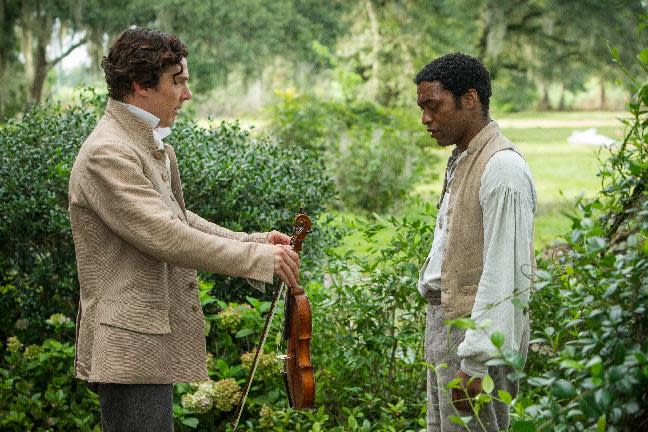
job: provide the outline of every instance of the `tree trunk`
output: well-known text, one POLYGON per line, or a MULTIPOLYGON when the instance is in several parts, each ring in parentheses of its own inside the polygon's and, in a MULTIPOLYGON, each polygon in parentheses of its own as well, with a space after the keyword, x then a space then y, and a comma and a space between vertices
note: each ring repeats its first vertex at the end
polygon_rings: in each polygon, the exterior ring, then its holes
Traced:
POLYGON ((600 110, 605 110, 607 107, 607 100, 606 95, 605 82, 601 79, 600 86, 600 110))
POLYGON ((538 103, 537 108, 538 111, 549 111, 550 109, 549 92, 549 85, 545 84, 541 84, 540 86, 540 90, 542 94, 542 96, 538 103))
POLYGON ((378 95, 380 66, 379 55, 381 41, 380 39, 379 26, 378 21, 373 8, 372 0, 366 0, 365 2, 370 25, 370 30, 372 38, 372 48, 369 60, 371 64, 371 75, 367 84, 367 96, 372 100, 376 100, 378 95))
POLYGON ((22 6, 21 21, 21 49, 25 62, 25 76, 28 82, 32 81, 34 76, 33 57, 33 35, 32 31, 33 25, 33 11, 30 7, 30 2, 23 2, 22 6))
POLYGON ((40 102, 42 95, 42 91, 49 67, 48 69, 46 54, 46 45, 44 46, 39 42, 36 48, 34 76, 30 90, 30 106, 40 102))
POLYGON ((565 89, 564 84, 561 84, 561 90, 559 103, 558 110, 560 111, 564 111, 565 109, 565 89))
POLYGON ((490 1, 485 3, 480 13, 479 18, 481 25, 481 33, 478 39, 477 46, 477 55, 488 67, 492 78, 495 78, 498 71, 500 56, 507 33, 507 12, 500 2, 490 1))
MULTIPOLYGON (((5 38, 9 35, 5 34, 14 26, 8 27, 7 24, 10 21, 5 10, 5 0, 0 0, 0 23, 2 26, 2 38, 5 38)), ((3 45, 3 49, 0 53, 0 79, 3 83, 7 82, 5 76, 8 65, 8 59, 7 54, 9 54, 9 50, 5 50, 3 45)), ((6 86, 0 86, 0 118, 3 117, 7 103, 7 91, 6 86)))
POLYGON ((47 47, 51 39, 52 29, 52 24, 47 17, 39 14, 36 21, 39 27, 36 32, 36 45, 34 54, 34 74, 32 84, 30 90, 30 99, 29 104, 32 105, 40 102, 42 97, 42 91, 47 74, 51 66, 47 60, 47 47))

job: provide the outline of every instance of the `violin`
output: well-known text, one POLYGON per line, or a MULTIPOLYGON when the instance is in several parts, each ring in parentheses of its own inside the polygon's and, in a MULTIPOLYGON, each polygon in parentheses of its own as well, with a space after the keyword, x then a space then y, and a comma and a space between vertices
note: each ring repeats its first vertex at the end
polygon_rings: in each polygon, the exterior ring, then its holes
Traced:
MULTIPOLYGON (((284 326, 282 334, 282 343, 286 344, 286 354, 281 356, 284 362, 282 373, 286 389, 290 407, 294 409, 309 409, 314 407, 315 387, 313 368, 310 358, 310 341, 312 333, 312 319, 310 303, 302 286, 290 287, 286 295, 285 306, 284 326)), ((254 376, 274 315, 278 301, 287 285, 282 282, 280 288, 276 290, 269 313, 264 326, 261 339, 257 348, 249 377, 239 403, 235 419, 232 424, 234 432, 236 431, 254 376)), ((312 228, 312 222, 301 208, 294 222, 293 233, 290 243, 293 250, 298 253, 302 250, 302 243, 312 228)))
MULTIPOLYGON (((313 368, 310 358, 310 342, 312 334, 312 319, 310 302, 303 288, 298 286, 290 288, 286 296, 285 307, 283 340, 287 346, 287 352, 284 358, 284 368, 282 372, 290 406, 295 409, 308 409, 314 407, 315 388, 313 368)), ((290 243, 296 253, 301 252, 301 244, 307 233, 311 231, 312 224, 310 218, 301 211, 295 219, 294 233, 290 243)))

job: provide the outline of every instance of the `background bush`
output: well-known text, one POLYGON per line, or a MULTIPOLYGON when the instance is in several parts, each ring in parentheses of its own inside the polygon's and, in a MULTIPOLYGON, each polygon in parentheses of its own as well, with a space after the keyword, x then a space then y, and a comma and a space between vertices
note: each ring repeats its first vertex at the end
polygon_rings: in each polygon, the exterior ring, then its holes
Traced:
POLYGON ((408 193, 424 166, 438 162, 435 157, 420 151, 421 146, 429 145, 429 140, 415 113, 395 108, 386 108, 371 102, 351 98, 341 102, 308 94, 300 95, 288 91, 280 94, 280 102, 271 110, 273 135, 279 138, 284 146, 290 149, 305 148, 314 149, 322 154, 328 171, 335 181, 342 207, 353 211, 376 212, 381 213, 399 206, 408 193))

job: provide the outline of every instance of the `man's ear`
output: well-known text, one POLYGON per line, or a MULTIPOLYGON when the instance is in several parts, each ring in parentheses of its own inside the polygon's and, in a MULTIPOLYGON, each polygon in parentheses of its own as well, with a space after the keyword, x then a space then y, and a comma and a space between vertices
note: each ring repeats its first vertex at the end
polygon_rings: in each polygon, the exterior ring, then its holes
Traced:
POLYGON ((462 106, 469 109, 480 109, 480 104, 479 97, 475 89, 469 89, 462 97, 462 106))
POLYGON ((133 89, 133 93, 139 96, 146 97, 148 96, 149 92, 150 89, 143 86, 139 83, 137 81, 133 81, 132 86, 133 89))

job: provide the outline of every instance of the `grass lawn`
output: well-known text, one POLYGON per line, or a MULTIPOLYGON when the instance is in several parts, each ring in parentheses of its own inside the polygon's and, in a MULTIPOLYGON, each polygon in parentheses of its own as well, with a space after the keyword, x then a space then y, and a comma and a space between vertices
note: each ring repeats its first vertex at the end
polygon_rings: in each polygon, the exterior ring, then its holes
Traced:
MULTIPOLYGON (((554 242, 570 230, 570 221, 563 213, 571 211, 579 196, 592 197, 600 188, 600 180, 596 175, 599 165, 598 154, 599 150, 597 146, 568 144, 567 139, 574 130, 581 131, 594 127, 598 133, 619 140, 623 138, 623 126, 618 120, 624 113, 606 112, 541 113, 531 112, 496 116, 504 133, 520 150, 527 159, 536 183, 538 198, 538 205, 536 217, 536 248, 540 249, 554 242)), ((441 162, 431 167, 414 189, 412 195, 435 203, 442 187, 441 178, 450 149, 441 149, 431 140, 429 152, 439 155, 441 162)), ((367 254, 362 240, 359 236, 350 235, 345 241, 341 248, 367 254)), ((405 208, 402 213, 413 215, 418 211, 412 208, 405 208)), ((378 234, 387 241, 390 232, 378 234)), ((347 214, 342 214, 338 217, 354 217, 347 214)))

